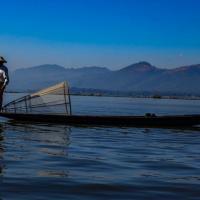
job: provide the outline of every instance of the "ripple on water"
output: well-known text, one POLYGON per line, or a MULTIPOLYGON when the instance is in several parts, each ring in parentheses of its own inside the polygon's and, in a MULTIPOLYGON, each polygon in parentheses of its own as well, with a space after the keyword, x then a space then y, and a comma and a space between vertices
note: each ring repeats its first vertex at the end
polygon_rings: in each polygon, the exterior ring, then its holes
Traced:
POLYGON ((200 187, 200 165, 199 152, 200 138, 199 129, 183 130, 179 129, 133 128, 93 127, 72 127, 61 125, 39 124, 24 124, 12 122, 3 122, 0 128, 0 164, 1 182, 0 197, 4 199, 45 199, 66 199, 66 197, 76 199, 100 199, 104 198, 111 199, 183 199, 197 199, 200 195, 199 189, 200 187))

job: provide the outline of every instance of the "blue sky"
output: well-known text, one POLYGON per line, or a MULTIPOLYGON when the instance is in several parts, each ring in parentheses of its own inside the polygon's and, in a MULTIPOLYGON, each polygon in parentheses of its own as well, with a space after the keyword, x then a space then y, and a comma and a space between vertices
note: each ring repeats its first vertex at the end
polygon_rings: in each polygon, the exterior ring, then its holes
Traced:
POLYGON ((200 5, 200 0, 72 0, 8 0, 6 1, 0 0, 1 10, 0 17, 1 21, 0 38, 0 54, 5 56, 9 62, 8 66, 12 69, 47 63, 54 63, 70 67, 77 67, 89 65, 104 66, 108 67, 112 69, 117 69, 132 63, 143 60, 148 61, 157 66, 171 68, 182 65, 200 63, 200 17, 199 13, 200 5))

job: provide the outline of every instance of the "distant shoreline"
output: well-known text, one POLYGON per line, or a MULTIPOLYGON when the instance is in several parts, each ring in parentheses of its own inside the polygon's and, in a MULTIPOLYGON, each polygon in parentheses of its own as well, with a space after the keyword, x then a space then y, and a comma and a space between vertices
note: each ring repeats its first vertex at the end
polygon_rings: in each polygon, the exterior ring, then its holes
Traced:
MULTIPOLYGON (((76 96, 85 96, 102 97, 106 97, 129 98, 140 98, 159 99, 166 99, 183 100, 200 100, 200 96, 192 95, 174 95, 175 96, 171 95, 135 95, 119 94, 120 95, 105 93, 107 94, 101 93, 83 92, 73 93, 73 92, 69 95, 76 96)), ((27 94, 32 93, 36 91, 26 91, 22 92, 16 91, 7 91, 4 93, 11 93, 9 94, 16 93, 14 94, 26 93, 24 94, 29 93, 27 94)))

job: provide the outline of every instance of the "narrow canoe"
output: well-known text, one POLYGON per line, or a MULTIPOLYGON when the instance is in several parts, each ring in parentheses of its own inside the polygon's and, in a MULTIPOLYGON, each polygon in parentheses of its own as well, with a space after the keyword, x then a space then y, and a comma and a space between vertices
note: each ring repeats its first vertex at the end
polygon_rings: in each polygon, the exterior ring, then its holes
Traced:
POLYGON ((179 115, 157 116, 99 116, 77 115, 57 115, 35 114, 27 114, 11 113, 1 112, 0 116, 19 121, 41 122, 54 123, 59 123, 71 125, 96 125, 113 126, 117 126, 140 127, 186 127, 191 126, 200 125, 200 115, 179 115))

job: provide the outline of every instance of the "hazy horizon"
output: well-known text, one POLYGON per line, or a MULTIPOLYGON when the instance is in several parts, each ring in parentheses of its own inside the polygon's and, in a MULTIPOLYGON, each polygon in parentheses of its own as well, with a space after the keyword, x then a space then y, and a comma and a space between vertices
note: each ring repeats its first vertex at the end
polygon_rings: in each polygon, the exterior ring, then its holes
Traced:
POLYGON ((43 64, 56 64, 64 66, 68 68, 75 68, 85 66, 100 66, 115 70, 140 61, 146 61, 160 68, 173 68, 181 66, 200 63, 200 17, 199 13, 200 1, 196 0, 173 0, 175 1, 157 0, 152 1, 144 0, 139 1, 133 0, 112 0, 102 1, 82 0, 68 1, 64 0, 52 1, 45 0, 41 1, 37 0, 32 0, 28 1, 22 0, 9 0, 5 2, 0 0, 2 8, 1 13, 0 54, 8 60, 8 67, 12 70, 19 68, 35 66, 43 64))

